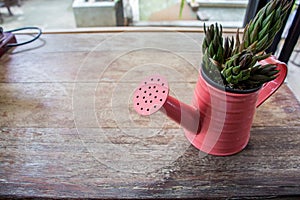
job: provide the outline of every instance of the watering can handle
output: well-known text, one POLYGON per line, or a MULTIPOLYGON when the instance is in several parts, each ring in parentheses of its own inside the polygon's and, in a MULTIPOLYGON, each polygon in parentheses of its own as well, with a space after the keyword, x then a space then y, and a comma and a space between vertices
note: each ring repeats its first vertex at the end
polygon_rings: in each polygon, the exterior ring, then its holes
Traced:
POLYGON ((287 75, 287 71, 288 71, 287 67, 285 63, 281 62, 274 57, 276 56, 270 56, 270 57, 264 60, 260 61, 260 64, 264 65, 268 64, 272 64, 276 65, 278 70, 280 70, 279 74, 276 79, 273 80, 263 85, 262 89, 260 91, 256 105, 256 107, 258 107, 274 93, 283 83, 287 75))

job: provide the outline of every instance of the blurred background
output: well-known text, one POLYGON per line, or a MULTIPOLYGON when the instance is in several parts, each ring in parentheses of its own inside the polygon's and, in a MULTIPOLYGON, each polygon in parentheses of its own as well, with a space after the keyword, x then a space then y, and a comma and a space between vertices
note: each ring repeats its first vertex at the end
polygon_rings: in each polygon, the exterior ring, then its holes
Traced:
POLYGON ((246 19, 247 6, 251 4, 253 12, 256 12, 259 1, 237 0, 186 0, 181 16, 179 16, 180 10, 181 0, 0 0, 1 26, 8 29, 30 25, 38 26, 44 29, 64 29, 86 27, 119 26, 177 26, 194 27, 203 26, 204 21, 208 24, 217 22, 221 23, 226 27, 242 27, 246 19))

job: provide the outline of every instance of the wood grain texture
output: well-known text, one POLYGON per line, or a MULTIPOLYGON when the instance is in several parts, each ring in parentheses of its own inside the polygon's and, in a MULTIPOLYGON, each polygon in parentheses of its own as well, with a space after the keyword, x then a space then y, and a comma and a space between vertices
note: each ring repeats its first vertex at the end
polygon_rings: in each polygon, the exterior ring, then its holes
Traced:
POLYGON ((81 34, 66 34, 46 35, 37 43, 15 49, 1 58, 0 71, 0 198, 52 198, 56 199, 73 198, 94 198, 98 199, 127 198, 139 199, 144 198, 197 198, 219 199, 238 198, 297 198, 300 194, 300 105, 286 83, 257 110, 251 132, 251 138, 247 147, 241 152, 233 156, 219 157, 202 154, 188 143, 181 128, 160 113, 150 117, 140 117, 133 111, 131 99, 133 91, 143 77, 155 73, 163 74, 170 81, 171 95, 187 103, 191 101, 201 58, 201 46, 202 33, 146 32, 129 33, 81 34))

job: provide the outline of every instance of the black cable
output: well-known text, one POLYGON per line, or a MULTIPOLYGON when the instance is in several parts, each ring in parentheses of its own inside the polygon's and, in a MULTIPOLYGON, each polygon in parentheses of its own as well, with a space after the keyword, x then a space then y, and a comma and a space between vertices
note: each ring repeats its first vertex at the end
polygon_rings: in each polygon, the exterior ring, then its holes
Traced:
POLYGON ((32 39, 24 42, 18 43, 10 43, 5 46, 10 47, 14 47, 24 45, 32 42, 36 40, 41 36, 42 32, 42 30, 40 28, 36 27, 21 27, 23 28, 19 28, 7 31, 5 32, 13 33, 11 32, 16 32, 24 30, 37 30, 38 32, 36 36, 32 39))

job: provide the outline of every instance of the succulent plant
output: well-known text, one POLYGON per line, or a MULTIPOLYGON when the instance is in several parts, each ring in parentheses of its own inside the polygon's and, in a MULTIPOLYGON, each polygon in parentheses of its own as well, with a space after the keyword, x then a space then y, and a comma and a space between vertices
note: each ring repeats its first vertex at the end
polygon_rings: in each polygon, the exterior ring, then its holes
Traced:
POLYGON ((239 30, 237 30, 236 37, 227 38, 223 39, 222 32, 222 26, 217 24, 208 27, 204 26, 205 37, 204 39, 202 48, 203 52, 203 64, 206 73, 211 79, 217 83, 222 84, 228 87, 236 89, 249 89, 258 87, 265 83, 270 81, 276 78, 279 71, 272 65, 260 65, 258 62, 270 56, 272 54, 266 54, 265 51, 272 43, 277 32, 281 29, 283 22, 287 15, 288 10, 292 3, 292 1, 284 0, 273 0, 266 4, 257 14, 254 19, 247 24, 243 33, 242 40, 240 40, 239 34, 239 30))

